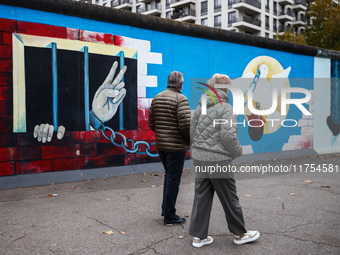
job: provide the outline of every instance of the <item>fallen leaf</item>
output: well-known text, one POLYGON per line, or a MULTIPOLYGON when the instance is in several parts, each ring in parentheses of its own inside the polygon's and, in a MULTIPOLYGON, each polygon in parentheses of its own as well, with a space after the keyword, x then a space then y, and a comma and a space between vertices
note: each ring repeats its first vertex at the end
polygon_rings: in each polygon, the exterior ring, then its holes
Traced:
POLYGON ((329 188, 331 187, 327 185, 323 185, 320 187, 325 188, 329 188))
POLYGON ((151 185, 151 187, 158 187, 155 185, 151 185))
POLYGON ((186 237, 184 236, 179 236, 179 239, 184 239, 186 237))
POLYGON ((187 214, 184 215, 185 218, 189 218, 189 215, 187 214))
POLYGON ((133 210, 131 209, 133 208, 128 208, 129 211, 133 210))
POLYGON ((295 196, 295 193, 290 193, 290 196, 295 196))
POLYGON ((252 195, 248 194, 245 194, 246 197, 250 197, 252 195))
POLYGON ((141 182, 146 183, 148 181, 146 180, 141 180, 141 182))
POLYGON ((56 245, 57 244, 52 244, 51 247, 55 247, 56 245))
POLYGON ((310 180, 304 180, 304 183, 312 183, 312 181, 310 180))
POLYGON ((110 201, 110 198, 106 198, 106 200, 110 201))
POLYGON ((119 232, 123 235, 126 235, 126 232, 125 231, 121 231, 119 232))
POLYGON ((55 187, 56 191, 57 190, 61 189, 59 187, 55 187))
POLYGON ((185 171, 189 170, 189 168, 185 168, 184 167, 183 172, 187 172, 185 171))
POLYGON ((53 198, 54 199, 57 195, 58 197, 58 194, 54 194, 50 193, 45 197, 49 198, 53 198))
POLYGON ((159 176, 159 174, 157 173, 152 173, 151 176, 159 176))
POLYGON ((110 235, 114 233, 114 232, 110 230, 111 231, 103 231, 102 233, 110 235))
POLYGON ((9 192, 6 194, 16 194, 13 192, 9 192))
POLYGON ((78 190, 82 188, 80 187, 75 188, 78 189, 78 190))

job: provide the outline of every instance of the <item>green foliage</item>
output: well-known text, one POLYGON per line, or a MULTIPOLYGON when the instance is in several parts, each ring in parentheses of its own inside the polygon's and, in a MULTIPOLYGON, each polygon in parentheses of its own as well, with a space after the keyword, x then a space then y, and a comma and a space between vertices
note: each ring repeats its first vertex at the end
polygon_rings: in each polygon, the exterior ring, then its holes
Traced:
POLYGON ((307 18, 309 22, 308 23, 306 29, 306 41, 308 45, 313 46, 336 50, 340 51, 340 5, 333 2, 333 0, 316 0, 308 3, 308 9, 306 13, 307 18))
POLYGON ((292 30, 290 28, 289 31, 287 31, 280 35, 281 34, 276 34, 275 37, 275 39, 291 42, 301 44, 306 45, 306 39, 304 35, 302 34, 300 34, 292 33, 292 30))

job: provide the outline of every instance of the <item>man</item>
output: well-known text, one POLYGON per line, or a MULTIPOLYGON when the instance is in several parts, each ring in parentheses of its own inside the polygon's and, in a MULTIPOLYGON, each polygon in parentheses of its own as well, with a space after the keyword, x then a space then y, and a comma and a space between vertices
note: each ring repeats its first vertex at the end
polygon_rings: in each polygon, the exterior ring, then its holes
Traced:
POLYGON ((154 97, 150 107, 148 123, 151 130, 155 132, 156 138, 156 145, 160 158, 165 169, 162 209, 162 216, 164 216, 164 225, 183 224, 187 219, 177 216, 175 207, 186 153, 190 147, 190 110, 188 100, 181 92, 184 81, 182 73, 175 71, 168 76, 167 89, 154 97))

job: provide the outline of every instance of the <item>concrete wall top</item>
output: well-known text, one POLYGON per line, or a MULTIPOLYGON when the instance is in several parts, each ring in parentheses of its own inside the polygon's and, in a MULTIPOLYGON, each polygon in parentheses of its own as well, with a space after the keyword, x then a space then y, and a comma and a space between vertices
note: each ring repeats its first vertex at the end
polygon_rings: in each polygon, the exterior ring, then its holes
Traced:
POLYGON ((91 4, 87 4, 70 0, 8 0, 0 0, 0 4, 3 4, 56 13, 73 16, 114 23, 153 30, 170 33, 202 38, 228 42, 282 51, 311 56, 316 56, 334 59, 340 59, 340 52, 292 43, 239 33, 184 22, 180 22, 162 18, 139 14, 91 4))

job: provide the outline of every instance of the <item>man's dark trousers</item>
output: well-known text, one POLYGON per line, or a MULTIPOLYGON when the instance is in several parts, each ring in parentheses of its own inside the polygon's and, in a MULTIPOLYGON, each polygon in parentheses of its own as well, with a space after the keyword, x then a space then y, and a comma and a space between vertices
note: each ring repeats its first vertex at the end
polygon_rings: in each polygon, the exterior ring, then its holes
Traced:
POLYGON ((161 160, 165 170, 164 183, 163 193, 162 212, 165 221, 169 221, 173 220, 176 216, 176 208, 175 208, 182 174, 186 153, 185 151, 181 152, 174 152, 158 151, 161 160))

